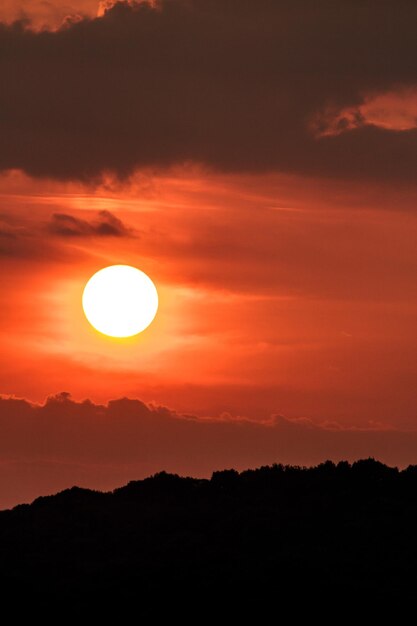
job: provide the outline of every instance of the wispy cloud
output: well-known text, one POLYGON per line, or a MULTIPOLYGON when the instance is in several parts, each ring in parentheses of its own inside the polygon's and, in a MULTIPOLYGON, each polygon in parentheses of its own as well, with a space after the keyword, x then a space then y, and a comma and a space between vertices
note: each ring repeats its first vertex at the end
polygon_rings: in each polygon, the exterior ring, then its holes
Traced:
POLYGON ((118 218, 110 212, 106 210, 102 210, 98 212, 97 218, 90 220, 83 219, 66 213, 54 213, 50 221, 47 226, 47 229, 50 233, 64 237, 89 237, 93 236, 106 237, 129 237, 134 236, 134 230, 126 225, 118 218))

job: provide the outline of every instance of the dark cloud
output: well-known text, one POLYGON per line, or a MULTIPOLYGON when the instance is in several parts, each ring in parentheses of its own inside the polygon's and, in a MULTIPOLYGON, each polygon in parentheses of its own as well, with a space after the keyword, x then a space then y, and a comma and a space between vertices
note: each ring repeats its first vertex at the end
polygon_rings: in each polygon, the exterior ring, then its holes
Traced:
POLYGON ((336 3, 325 0, 260 0, 251 3, 238 0, 158 0, 153 8, 148 2, 118 3, 101 18, 81 20, 56 32, 33 32, 18 24, 0 27, 0 128, 2 139, 0 169, 21 168, 34 176, 91 179, 108 170, 125 177, 137 167, 160 166, 196 161, 224 171, 277 170, 350 178, 369 178, 414 181, 417 162, 417 129, 389 130, 373 124, 345 125, 346 132, 320 136, 311 130, 322 111, 356 110, 368 95, 417 85, 417 39, 415 35, 417 5, 407 0, 342 0, 336 3))
MULTIPOLYGON (((124 223, 117 217, 107 210, 100 210, 95 218, 87 219, 81 218, 65 213, 54 213, 48 222, 28 220, 24 218, 20 220, 14 219, 11 210, 9 216, 0 219, 0 257, 14 258, 51 261, 73 261, 74 257, 69 246, 62 248, 53 237, 45 237, 45 231, 58 237, 67 238, 67 240, 92 237, 109 238, 135 238, 139 236, 138 231, 124 223)), ((77 248, 76 257, 80 258, 81 251, 77 248)))
POLYGON ((50 233, 65 237, 102 236, 112 236, 117 237, 128 236, 132 236, 133 231, 124 225, 122 221, 107 210, 98 211, 98 217, 94 220, 89 221, 63 213, 53 213, 51 220, 47 227, 50 233))
POLYGON ((76 484, 90 487, 111 488, 128 480, 140 478, 160 470, 165 470, 190 475, 209 476, 213 470, 231 467, 242 469, 275 462, 313 464, 328 458, 335 461, 343 459, 353 460, 371 455, 390 464, 404 466, 415 461, 417 433, 388 429, 380 425, 363 429, 345 428, 336 423, 328 422, 317 425, 308 419, 290 419, 280 416, 273 416, 263 423, 224 414, 217 418, 199 418, 179 414, 171 409, 125 398, 111 401, 106 405, 97 405, 90 401, 74 402, 68 393, 62 393, 48 399, 44 405, 33 405, 26 401, 12 398, 0 398, 0 462, 2 469, 0 478, 1 508, 76 484))

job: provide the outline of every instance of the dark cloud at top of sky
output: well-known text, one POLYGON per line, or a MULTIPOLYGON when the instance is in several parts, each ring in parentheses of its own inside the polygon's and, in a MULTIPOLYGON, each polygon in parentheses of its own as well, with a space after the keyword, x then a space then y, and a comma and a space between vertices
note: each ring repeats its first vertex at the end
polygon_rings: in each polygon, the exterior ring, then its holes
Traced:
POLYGON ((80 20, 55 32, 33 32, 21 24, 0 26, 0 127, 2 139, 0 169, 20 168, 34 176, 91 180, 108 170, 123 177, 140 167, 161 167, 193 161, 224 171, 255 171, 275 170, 325 176, 414 181, 417 162, 417 129, 398 130, 372 123, 345 123, 339 112, 356 110, 369 95, 417 85, 417 39, 415 35, 417 5, 407 0, 341 0, 336 3, 326 0, 260 0, 251 3, 238 0, 160 0, 155 3, 118 3, 100 18, 80 20), (312 130, 322 112, 334 111, 338 133, 319 136, 312 130))
POLYGON ((49 232, 64 237, 106 236, 122 237, 133 235, 132 230, 125 226, 122 221, 107 210, 99 211, 97 219, 93 220, 88 220, 72 216, 72 215, 61 213, 53 213, 51 220, 47 227, 49 232))

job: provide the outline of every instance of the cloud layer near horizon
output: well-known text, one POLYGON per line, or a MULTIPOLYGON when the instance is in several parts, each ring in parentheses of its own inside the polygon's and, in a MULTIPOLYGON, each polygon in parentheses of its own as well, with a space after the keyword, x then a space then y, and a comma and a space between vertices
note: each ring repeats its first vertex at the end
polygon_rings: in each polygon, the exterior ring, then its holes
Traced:
POLYGON ((314 424, 310 419, 291 419, 275 415, 263 423, 224 414, 216 418, 199 418, 182 414, 163 406, 148 405, 138 400, 124 398, 110 401, 107 405, 73 401, 66 392, 49 398, 43 405, 32 404, 23 399, 0 398, 0 422, 2 437, 0 441, 1 488, 0 509, 77 484, 93 488, 111 489, 129 480, 138 479, 161 470, 196 476, 209 476, 215 470, 233 467, 239 470, 277 462, 297 464, 313 464, 329 459, 336 461, 344 459, 351 460, 373 456, 387 463, 403 466, 415 462, 417 432, 388 429, 362 429, 344 428, 336 423, 314 424))
MULTIPOLYGON (((53 32, 34 32, 18 24, 0 26, 1 148, 0 169, 20 168, 35 176, 90 180, 109 169, 123 177, 142 167, 163 167, 192 160, 221 171, 257 171, 274 170, 346 178, 382 178, 415 182, 417 130, 409 125, 399 131, 396 120, 390 125, 389 100, 386 111, 365 119, 361 105, 374 95, 413 87, 417 84, 415 27, 417 6, 409 2, 343 0, 335 4, 325 0, 313 3, 302 0, 264 0, 248 3, 232 0, 159 0, 152 6, 149 2, 117 3, 100 18, 84 18, 53 32), (322 113, 331 132, 314 133, 314 123, 322 113), (361 118, 352 123, 352 110, 362 111, 361 118)), ((396 100, 396 118, 402 115, 396 100)))

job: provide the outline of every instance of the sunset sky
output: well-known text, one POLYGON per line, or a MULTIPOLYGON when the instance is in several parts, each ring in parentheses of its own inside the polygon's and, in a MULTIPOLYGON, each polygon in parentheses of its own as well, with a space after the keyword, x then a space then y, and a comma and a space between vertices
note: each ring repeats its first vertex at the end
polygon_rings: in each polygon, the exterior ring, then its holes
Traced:
POLYGON ((417 6, 407 1, 243 0, 164 0, 133 2, 6 0, 0 8, 0 206, 1 318, 0 509, 76 484, 105 490, 163 469, 198 476, 226 467, 242 468, 276 462, 303 464, 371 456, 399 466, 417 463, 416 359, 417 183, 417 6), (159 292, 159 313, 146 331, 130 339, 109 339, 91 328, 80 305, 83 288, 92 274, 104 266, 121 263, 136 266, 151 276, 159 292))

